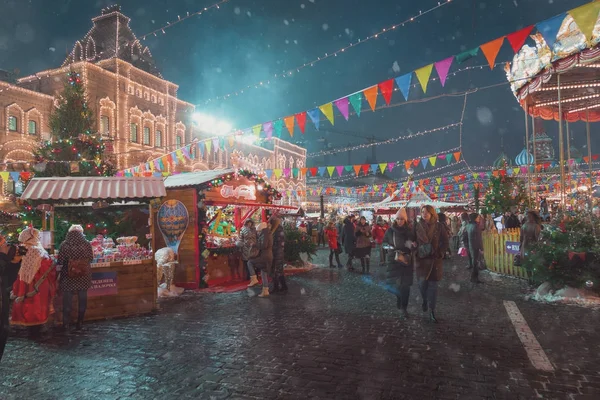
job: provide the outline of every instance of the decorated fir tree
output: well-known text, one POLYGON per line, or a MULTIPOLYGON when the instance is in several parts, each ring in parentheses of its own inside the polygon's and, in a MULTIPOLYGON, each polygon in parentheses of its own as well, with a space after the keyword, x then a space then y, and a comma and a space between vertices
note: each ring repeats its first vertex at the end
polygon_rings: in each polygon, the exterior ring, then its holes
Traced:
POLYGON ((35 175, 39 177, 48 176, 109 176, 114 174, 114 166, 103 156, 104 148, 100 135, 96 130, 93 113, 86 103, 84 88, 80 75, 76 72, 71 71, 67 76, 64 89, 58 101, 58 106, 50 116, 49 123, 51 134, 50 141, 43 143, 35 153, 35 175))
POLYGON ((490 179, 488 190, 485 195, 484 200, 483 212, 486 214, 502 214, 508 211, 513 207, 521 205, 525 199, 523 183, 514 178, 501 175, 490 179))

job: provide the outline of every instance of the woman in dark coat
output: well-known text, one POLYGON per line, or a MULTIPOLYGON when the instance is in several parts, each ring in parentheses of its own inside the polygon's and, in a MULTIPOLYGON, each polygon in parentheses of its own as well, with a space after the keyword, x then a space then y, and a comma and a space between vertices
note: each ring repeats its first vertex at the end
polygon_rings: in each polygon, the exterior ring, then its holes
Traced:
POLYGON ((273 240, 270 223, 260 223, 257 230, 258 231, 257 248, 259 249, 259 253, 257 257, 248 260, 248 266, 251 276, 251 283, 256 281, 256 268, 259 267, 261 269, 262 291, 259 297, 265 297, 269 296, 268 277, 272 273, 273 257, 273 240))
POLYGON ((279 218, 272 216, 270 222, 273 240, 273 245, 272 249, 273 255, 273 270, 272 274, 274 287, 271 293, 282 292, 287 292, 287 286, 284 273, 284 256, 285 236, 283 227, 279 218))
POLYGON ((419 249, 415 261, 416 273, 418 278, 421 295, 423 299, 422 307, 424 312, 430 311, 430 321, 437 322, 435 312, 437 296, 437 283, 443 278, 443 258, 449 243, 447 231, 439 222, 437 214, 434 208, 430 205, 426 205, 421 208, 421 215, 422 219, 416 224, 416 234, 417 244, 419 249), (430 252, 426 251, 430 248, 430 252))
POLYGON ((356 246, 354 256, 360 259, 363 275, 365 272, 365 266, 368 274, 370 269, 371 240, 372 234, 372 230, 365 217, 363 215, 360 220, 355 229, 356 242, 356 246))
POLYGON ((387 279, 394 285, 395 293, 397 297, 397 306, 401 311, 401 319, 406 319, 408 316, 407 310, 410 293, 410 287, 413 282, 413 267, 411 251, 414 244, 414 236, 413 231, 408 222, 407 214, 405 209, 400 209, 397 213, 394 221, 392 225, 386 232, 383 241, 393 247, 394 251, 390 251, 387 255, 387 279))
POLYGON ((342 243, 345 251, 348 256, 346 266, 349 270, 353 270, 352 261, 354 257, 355 248, 356 244, 355 231, 354 220, 354 216, 350 216, 344 219, 341 238, 342 243))
POLYGON ((60 247, 58 257, 58 264, 62 265, 60 276, 60 287, 63 297, 63 328, 67 330, 70 326, 73 293, 77 291, 78 297, 78 317, 76 327, 77 331, 81 329, 87 307, 87 292, 91 285, 91 268, 89 268, 87 273, 78 277, 70 277, 68 273, 70 260, 84 260, 90 263, 93 259, 93 250, 92 246, 86 239, 83 233, 83 228, 79 225, 72 225, 64 241, 60 247))

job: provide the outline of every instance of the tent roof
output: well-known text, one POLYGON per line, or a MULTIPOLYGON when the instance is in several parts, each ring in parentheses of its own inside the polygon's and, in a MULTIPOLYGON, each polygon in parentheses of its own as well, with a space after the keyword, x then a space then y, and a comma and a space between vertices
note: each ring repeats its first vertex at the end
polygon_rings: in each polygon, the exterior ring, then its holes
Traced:
POLYGON ((220 170, 213 170, 185 173, 169 176, 164 181, 165 188, 171 188, 200 185, 225 175, 234 173, 234 169, 224 169, 220 170))

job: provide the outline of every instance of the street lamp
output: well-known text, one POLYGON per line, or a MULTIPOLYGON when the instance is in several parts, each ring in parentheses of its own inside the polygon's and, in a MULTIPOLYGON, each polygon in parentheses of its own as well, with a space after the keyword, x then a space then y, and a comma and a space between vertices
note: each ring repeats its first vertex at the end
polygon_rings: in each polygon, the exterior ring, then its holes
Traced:
POLYGON ((232 125, 225 121, 217 119, 209 115, 204 114, 200 113, 193 113, 192 118, 193 122, 197 125, 200 131, 210 134, 214 135, 223 136, 229 133, 232 129, 232 125))

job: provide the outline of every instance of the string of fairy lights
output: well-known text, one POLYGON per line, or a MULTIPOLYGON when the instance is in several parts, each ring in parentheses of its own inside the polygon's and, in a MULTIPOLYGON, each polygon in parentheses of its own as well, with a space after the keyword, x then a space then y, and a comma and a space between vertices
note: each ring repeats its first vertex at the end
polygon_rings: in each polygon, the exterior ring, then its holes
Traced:
POLYGON ((144 40, 149 37, 152 36, 156 37, 159 33, 166 34, 166 30, 184 21, 196 16, 199 16, 213 9, 220 9, 220 6, 231 1, 232 0, 222 0, 218 2, 209 6, 203 8, 197 11, 192 13, 188 12, 182 18, 179 14, 177 17, 177 20, 173 22, 167 22, 167 24, 148 33, 139 37, 138 39, 144 40))
POLYGON ((348 50, 374 39, 378 38, 382 35, 386 34, 415 21, 424 16, 435 11, 440 8, 450 4, 453 0, 440 1, 434 6, 424 11, 420 11, 416 14, 398 23, 385 27, 363 39, 359 39, 355 42, 353 42, 334 51, 325 53, 322 55, 295 67, 273 75, 269 78, 246 86, 242 88, 232 92, 205 100, 204 103, 196 106, 201 106, 217 100, 224 100, 234 96, 238 96, 248 90, 263 87, 271 83, 271 80, 282 78, 290 77, 304 69, 309 67, 313 67, 316 63, 344 53, 348 50))

